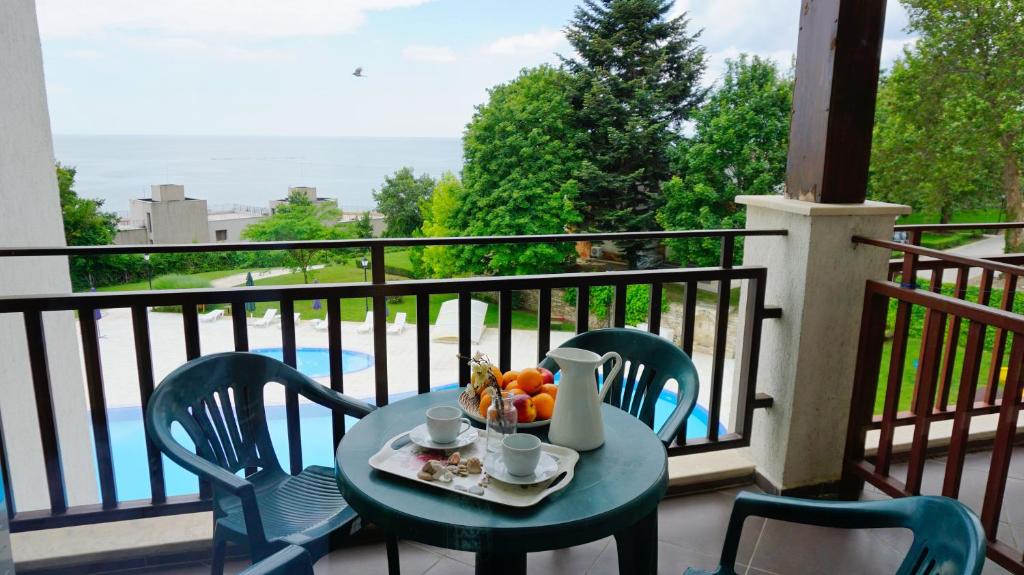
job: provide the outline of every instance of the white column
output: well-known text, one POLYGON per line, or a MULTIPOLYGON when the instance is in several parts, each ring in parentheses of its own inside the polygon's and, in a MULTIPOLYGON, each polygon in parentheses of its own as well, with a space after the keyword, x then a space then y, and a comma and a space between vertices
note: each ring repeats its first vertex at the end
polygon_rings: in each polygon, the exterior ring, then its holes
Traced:
POLYGON ((746 226, 750 229, 787 229, 788 236, 747 238, 744 243, 744 265, 767 266, 766 303, 782 307, 782 319, 764 321, 756 389, 773 397, 773 407, 755 412, 750 449, 759 473, 777 492, 826 484, 840 479, 865 281, 885 278, 889 251, 852 243, 854 234, 891 240, 895 216, 911 212, 908 206, 871 202, 852 205, 822 204, 771 196, 739 196, 736 201, 747 206, 746 226))
MULTIPOLYGON (((43 62, 33 0, 0 0, 0 195, 0 246, 64 245, 65 241, 54 166, 54 155, 43 73, 43 62)), ((20 511, 49 507, 23 319, 17 314, 0 315, 0 418, 3 422, 16 507, 20 511)), ((50 369, 68 499, 70 505, 93 503, 98 501, 92 445, 81 367, 77 326, 71 312, 44 313, 50 369)), ((0 295, 70 293, 71 289, 67 258, 0 258, 0 295)))

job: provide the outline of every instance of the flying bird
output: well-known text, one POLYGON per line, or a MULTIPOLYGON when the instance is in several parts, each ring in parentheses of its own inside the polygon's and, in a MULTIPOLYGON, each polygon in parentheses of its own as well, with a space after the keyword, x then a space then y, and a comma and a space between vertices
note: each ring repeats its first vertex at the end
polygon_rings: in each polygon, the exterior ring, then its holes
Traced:
POLYGON ((356 77, 363 78, 368 77, 363 74, 363 68, 361 67, 357 67, 353 73, 352 75, 356 77))

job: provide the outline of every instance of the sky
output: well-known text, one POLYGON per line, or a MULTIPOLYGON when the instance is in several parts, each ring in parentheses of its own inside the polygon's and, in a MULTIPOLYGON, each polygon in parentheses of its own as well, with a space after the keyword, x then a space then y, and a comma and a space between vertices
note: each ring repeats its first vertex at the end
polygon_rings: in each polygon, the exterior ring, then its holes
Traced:
MULTIPOLYGON (((459 137, 477 105, 486 101, 487 88, 513 79, 521 68, 559 60, 555 54, 572 54, 562 30, 572 17, 576 2, 569 0, 88 0, 37 0, 52 126, 57 134, 252 135, 350 137, 459 137), (354 68, 363 67, 364 78, 353 77, 354 68)), ((711 85, 721 77, 725 60, 744 52, 770 57, 788 69, 796 48, 800 0, 675 0, 674 13, 686 13, 710 57, 703 83, 711 85)), ((888 2, 882 66, 890 64, 908 41, 905 10, 896 2, 888 2)))

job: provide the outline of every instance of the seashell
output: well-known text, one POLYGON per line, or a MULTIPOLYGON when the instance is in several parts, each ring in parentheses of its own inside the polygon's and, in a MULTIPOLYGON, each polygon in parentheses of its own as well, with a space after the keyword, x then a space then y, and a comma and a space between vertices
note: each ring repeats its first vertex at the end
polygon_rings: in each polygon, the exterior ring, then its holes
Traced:
POLYGON ((482 471, 482 463, 479 458, 474 456, 467 459, 465 463, 466 468, 469 474, 480 474, 482 471))
POLYGON ((449 472, 455 474, 459 473, 458 472, 458 466, 456 465, 448 465, 444 468, 449 472))
POLYGON ((457 465, 456 473, 460 476, 466 477, 469 473, 467 463, 461 463, 457 465))
POLYGON ((489 485, 489 478, 485 473, 480 479, 477 484, 482 487, 485 487, 489 485))
POLYGON ((466 486, 459 484, 453 486, 453 488, 458 491, 465 492, 469 490, 466 486))
POLYGON ((441 474, 435 477, 436 480, 445 483, 449 483, 453 481, 453 476, 448 470, 444 470, 441 474))
POLYGON ((483 495, 484 493, 484 488, 478 485, 473 485, 468 488, 468 492, 475 495, 483 495))
POLYGON ((417 477, 422 480, 428 481, 432 481, 434 478, 432 473, 422 470, 417 473, 417 477))
POLYGON ((449 456, 448 461, 448 465, 458 465, 461 460, 461 454, 456 451, 449 456))

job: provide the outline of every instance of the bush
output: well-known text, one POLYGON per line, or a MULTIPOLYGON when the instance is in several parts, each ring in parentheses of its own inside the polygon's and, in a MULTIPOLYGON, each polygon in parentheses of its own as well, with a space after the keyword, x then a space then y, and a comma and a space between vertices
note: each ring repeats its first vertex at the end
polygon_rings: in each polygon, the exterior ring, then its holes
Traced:
MULTIPOLYGON (((645 284, 627 286, 626 307, 626 325, 635 325, 648 321, 648 307, 650 296, 650 286, 645 284)), ((614 299, 614 286, 595 286, 590 288, 590 311, 600 320, 604 321, 610 316, 614 299)), ((576 288, 568 288, 563 293, 563 301, 570 306, 576 306, 577 294, 576 288)), ((664 290, 661 305, 661 312, 667 311, 669 306, 664 290)))

